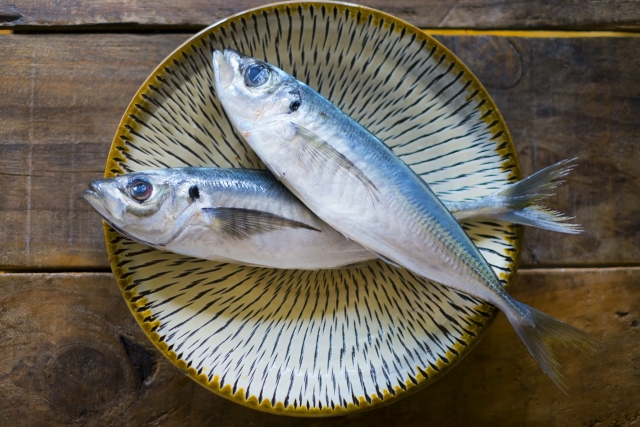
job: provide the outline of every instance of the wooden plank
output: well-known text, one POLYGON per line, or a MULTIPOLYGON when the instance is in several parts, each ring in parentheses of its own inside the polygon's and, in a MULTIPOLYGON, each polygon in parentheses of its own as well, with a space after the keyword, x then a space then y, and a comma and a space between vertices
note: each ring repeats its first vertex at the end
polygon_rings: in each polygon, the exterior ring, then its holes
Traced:
MULTIPOLYGON (((101 177, 111 140, 121 116, 138 87, 158 63, 186 38, 187 34, 133 35, 65 35, 27 36, 14 34, 0 38, 0 54, 5 61, 0 69, 0 203, 0 268, 108 268, 98 217, 81 198, 81 192, 91 180, 101 177)), ((640 213, 640 151, 636 149, 640 133, 640 122, 635 115, 640 97, 640 38, 531 39, 494 37, 438 37, 461 56, 484 83, 504 115, 517 145, 525 175, 565 158, 579 157, 579 165, 548 205, 574 216, 584 225, 585 233, 576 237, 531 229, 527 230, 522 266, 623 265, 638 263, 640 247, 637 243, 640 213)))
POLYGON ((0 334, 4 356, 0 360, 0 424, 16 426, 39 425, 146 425, 169 426, 200 425, 322 426, 353 425, 385 426, 394 425, 420 426, 428 425, 468 426, 471 419, 474 425, 564 426, 605 425, 636 426, 640 423, 640 405, 636 396, 640 383, 638 352, 640 341, 640 268, 578 269, 527 270, 519 272, 514 291, 515 297, 581 328, 606 342, 607 350, 596 354, 559 349, 570 388, 569 396, 562 394, 540 370, 524 348, 502 314, 475 349, 450 373, 428 388, 392 405, 364 413, 333 419, 293 419, 258 412, 216 396, 186 377, 159 353, 146 338, 129 313, 112 276, 106 273, 50 274, 0 274, 0 334))
POLYGON ((109 268, 100 221, 93 210, 81 197, 82 192, 92 180, 102 177, 109 148, 121 117, 135 92, 156 65, 189 35, 174 34, 153 37, 143 36, 92 35, 86 36, 6 36, 0 39, 0 51, 6 61, 0 71, 0 185, 7 190, 0 194, 0 234, 4 244, 0 251, 0 266, 58 268, 70 267, 85 268, 109 268))
MULTIPOLYGON (((562 0, 554 2, 536 0, 524 2, 511 0, 463 0, 454 2, 405 0, 388 1, 380 0, 362 0, 360 4, 387 12, 422 28, 456 28, 541 29, 560 28, 583 29, 638 29, 640 25, 640 4, 633 0, 615 0, 604 2, 586 2, 582 0, 562 0)), ((151 3, 143 0, 130 0, 92 1, 74 0, 61 3, 32 0, 18 0, 0 6, 0 25, 17 27, 97 25, 126 25, 130 27, 139 25, 168 26, 207 26, 236 13, 265 4, 262 0, 211 1, 191 0, 178 3, 166 0, 151 3)))

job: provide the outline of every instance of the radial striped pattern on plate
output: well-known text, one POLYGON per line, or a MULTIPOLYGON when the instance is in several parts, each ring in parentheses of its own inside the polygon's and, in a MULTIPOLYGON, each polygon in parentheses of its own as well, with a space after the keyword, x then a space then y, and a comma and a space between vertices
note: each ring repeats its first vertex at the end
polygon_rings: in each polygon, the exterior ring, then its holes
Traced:
MULTIPOLYGON (((125 299, 148 336, 168 358, 209 389, 250 407, 293 415, 333 415, 390 402, 431 382, 454 364, 471 348, 493 316, 493 309, 479 301, 379 261, 362 267, 328 271, 276 270, 215 263, 155 250, 134 242, 106 227, 105 231, 111 262, 125 299)), ((415 28, 395 18, 370 9, 329 3, 307 3, 271 6, 242 14, 210 27, 188 41, 160 65, 136 95, 124 117, 112 147, 105 174, 109 176, 140 170, 192 165, 199 166, 262 168, 262 163, 235 132, 213 91, 212 50, 230 47, 274 64, 310 85, 391 146, 443 199, 455 201, 485 196, 520 178, 517 156, 501 116, 478 81, 447 49, 415 28)), ((520 246, 519 232, 513 225, 490 222, 464 224, 465 229, 506 285, 513 275, 520 246)))

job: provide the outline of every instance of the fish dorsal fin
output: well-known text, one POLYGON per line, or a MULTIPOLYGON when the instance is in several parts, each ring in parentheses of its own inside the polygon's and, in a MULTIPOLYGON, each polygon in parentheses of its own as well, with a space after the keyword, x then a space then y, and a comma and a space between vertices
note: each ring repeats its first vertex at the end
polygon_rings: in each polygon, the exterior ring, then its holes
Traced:
POLYGON ((302 222, 286 218, 267 212, 241 208, 215 207, 217 208, 203 208, 202 212, 210 216, 212 220, 211 225, 212 229, 232 239, 242 239, 249 238, 253 236, 287 228, 300 229, 306 229, 319 232, 322 231, 302 222))
POLYGON ((377 188, 355 164, 345 156, 336 150, 325 141, 313 132, 292 122, 291 124, 295 131, 293 141, 299 143, 298 159, 302 165, 311 171, 325 174, 330 173, 336 174, 345 173, 354 177, 365 187, 373 199, 378 200, 376 194, 377 188))

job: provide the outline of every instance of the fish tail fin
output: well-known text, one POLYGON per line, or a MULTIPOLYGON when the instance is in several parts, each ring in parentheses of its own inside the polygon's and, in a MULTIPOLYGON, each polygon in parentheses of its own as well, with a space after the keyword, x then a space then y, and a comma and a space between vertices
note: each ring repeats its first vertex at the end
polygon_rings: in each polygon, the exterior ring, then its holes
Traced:
POLYGON ((568 347, 588 348, 597 349, 604 346, 601 341, 578 329, 562 322, 540 311, 514 300, 518 308, 513 311, 524 315, 508 315, 510 321, 519 336, 540 367, 563 392, 567 395, 567 389, 560 362, 551 350, 550 343, 556 341, 568 347))
POLYGON ((569 217, 560 212, 538 205, 532 205, 524 208, 520 210, 516 210, 503 213, 496 216, 496 219, 519 224, 531 226, 557 232, 572 234, 580 234, 583 230, 580 224, 564 222, 575 218, 569 217))
POLYGON ((494 196, 501 197, 508 211, 496 216, 496 219, 535 227, 557 232, 572 234, 578 234, 583 231, 580 225, 564 222, 573 219, 557 211, 541 206, 532 204, 542 199, 553 195, 550 191, 565 181, 559 180, 567 175, 577 166, 575 162, 576 158, 561 161, 553 165, 547 167, 499 192, 494 196))
POLYGON ((509 204, 514 209, 521 209, 530 205, 542 199, 554 195, 548 192, 565 181, 559 180, 567 175, 577 166, 575 162, 578 158, 573 158, 561 161, 545 168, 497 193, 496 196, 505 198, 509 204))
POLYGON ((583 231, 580 225, 565 222, 574 218, 534 203, 542 199, 553 195, 550 191, 563 182, 560 178, 565 176, 576 166, 574 158, 559 162, 541 170, 527 178, 513 184, 498 192, 473 201, 455 202, 445 202, 446 206, 458 221, 465 221, 485 219, 493 219, 541 228, 547 230, 571 234, 578 234, 583 231))

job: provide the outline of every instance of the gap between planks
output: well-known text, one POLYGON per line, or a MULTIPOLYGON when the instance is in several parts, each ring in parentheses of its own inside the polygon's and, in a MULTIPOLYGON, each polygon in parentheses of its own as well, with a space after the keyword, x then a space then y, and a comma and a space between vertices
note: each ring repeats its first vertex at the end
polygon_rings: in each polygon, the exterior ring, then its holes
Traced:
POLYGON ((622 31, 598 31, 586 30, 582 31, 570 30, 500 30, 454 29, 427 28, 421 30, 430 35, 453 36, 493 36, 508 37, 531 38, 607 38, 614 37, 618 38, 633 37, 640 37, 640 32, 622 31))
MULTIPOLYGON (((640 37, 640 32, 626 31, 577 30, 510 30, 488 29, 470 29, 454 28, 450 29, 436 28, 421 28, 426 33, 433 36, 488 36, 530 38, 630 38, 640 37)), ((191 32, 187 29, 180 29, 169 26, 163 26, 159 28, 154 26, 141 26, 136 29, 126 27, 120 29, 116 26, 112 29, 104 26, 86 27, 62 26, 64 27, 50 27, 48 31, 42 28, 26 29, 17 29, 22 34, 54 34, 64 31, 80 34, 93 33, 147 33, 151 31, 158 33, 178 31, 191 32)), ((0 35, 14 34, 14 30, 0 29, 0 35)), ((191 29, 195 34, 207 27, 196 27, 191 29)))

